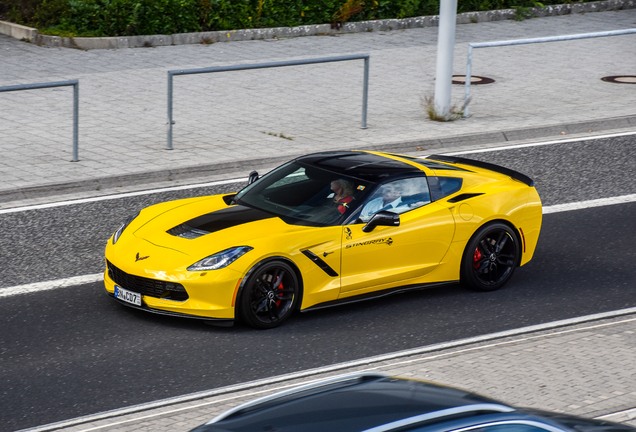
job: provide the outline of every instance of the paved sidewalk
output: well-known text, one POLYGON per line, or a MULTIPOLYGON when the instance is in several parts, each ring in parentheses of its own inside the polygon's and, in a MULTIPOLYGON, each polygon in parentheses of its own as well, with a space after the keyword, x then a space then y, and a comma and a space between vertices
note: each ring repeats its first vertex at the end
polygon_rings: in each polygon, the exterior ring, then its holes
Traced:
MULTIPOLYGON (((433 95, 438 27, 415 29, 271 40, 113 50, 82 50, 40 47, 0 35, 0 86, 80 79, 79 163, 70 163, 72 138, 72 89, 62 88, 0 93, 0 206, 7 208, 17 201, 67 192, 100 194, 136 184, 176 181, 199 181, 216 176, 245 176, 252 168, 270 167, 299 154, 330 149, 386 149, 422 152, 455 145, 483 145, 520 139, 588 133, 617 128, 636 128, 636 85, 607 83, 600 77, 636 74, 636 35, 474 50, 472 74, 494 78, 495 84, 472 86, 471 118, 448 123, 428 121, 420 99, 433 95), (360 130, 363 65, 361 61, 204 75, 176 76, 174 83, 174 150, 166 151, 167 70, 354 54, 371 54, 368 129, 360 130)), ((636 28, 636 9, 615 11, 457 25, 454 73, 465 74, 467 43, 636 28)), ((453 100, 462 103, 464 87, 456 84, 453 89, 453 100)))
POLYGON ((91 431, 113 432, 118 431, 186 431, 241 403, 296 385, 331 376, 363 370, 381 371, 389 374, 427 380, 471 390, 518 406, 538 408, 590 417, 599 417, 636 426, 636 311, 632 308, 630 314, 531 331, 523 331, 513 335, 498 335, 475 342, 462 341, 423 348, 384 358, 378 357, 308 372, 303 376, 283 376, 245 384, 158 402, 154 408, 150 405, 131 407, 128 413, 122 410, 76 420, 77 424, 71 425, 62 423, 34 429, 30 431, 59 430, 68 432, 91 431))

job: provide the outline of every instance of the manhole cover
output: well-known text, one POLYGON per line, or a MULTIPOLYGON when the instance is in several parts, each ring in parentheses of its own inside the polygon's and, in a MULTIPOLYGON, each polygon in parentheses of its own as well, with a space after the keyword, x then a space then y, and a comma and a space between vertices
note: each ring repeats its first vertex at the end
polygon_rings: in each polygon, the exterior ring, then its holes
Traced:
POLYGON ((636 76, 609 76, 601 78, 601 80, 608 82, 624 84, 636 84, 636 76))
MULTIPOLYGON (((484 77, 471 75, 471 85, 489 84, 495 82, 495 80, 487 77, 484 77)), ((465 85, 466 81, 466 75, 452 75, 452 84, 460 84, 465 85)))

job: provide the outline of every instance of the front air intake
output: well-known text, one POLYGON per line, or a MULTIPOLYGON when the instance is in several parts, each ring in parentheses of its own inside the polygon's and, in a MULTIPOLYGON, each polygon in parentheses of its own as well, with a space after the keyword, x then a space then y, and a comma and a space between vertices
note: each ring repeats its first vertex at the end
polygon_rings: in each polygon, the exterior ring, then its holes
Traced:
POLYGON ((143 295, 158 298, 179 301, 186 301, 189 297, 186 290, 181 284, 132 275, 121 270, 107 260, 108 275, 117 285, 127 290, 139 293, 143 295))

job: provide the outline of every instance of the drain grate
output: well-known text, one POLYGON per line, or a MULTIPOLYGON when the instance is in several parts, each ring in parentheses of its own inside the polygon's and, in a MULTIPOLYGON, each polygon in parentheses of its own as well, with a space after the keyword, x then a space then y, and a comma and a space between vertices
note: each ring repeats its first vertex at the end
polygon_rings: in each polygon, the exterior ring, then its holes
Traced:
MULTIPOLYGON (((471 85, 489 84, 495 82, 495 80, 491 78, 471 75, 471 85)), ((452 84, 458 84, 465 85, 466 81, 466 75, 452 75, 452 84)))
POLYGON ((622 75, 624 76, 609 76, 601 78, 601 80, 608 82, 614 83, 625 84, 636 84, 636 76, 629 76, 622 75))

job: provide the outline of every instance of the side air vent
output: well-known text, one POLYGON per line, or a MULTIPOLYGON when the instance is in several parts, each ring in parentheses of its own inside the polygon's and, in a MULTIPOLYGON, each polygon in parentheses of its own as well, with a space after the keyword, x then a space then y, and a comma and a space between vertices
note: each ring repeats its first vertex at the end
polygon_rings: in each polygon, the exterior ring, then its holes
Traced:
POLYGON ((326 263, 326 262, 309 250, 302 250, 301 252, 311 260, 326 273, 330 276, 337 277, 338 273, 326 263))
POLYGON ((483 193, 464 193, 466 194, 461 194, 454 197, 448 200, 447 202, 452 203, 456 203, 462 201, 478 196, 483 195, 483 193))

